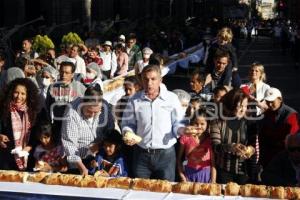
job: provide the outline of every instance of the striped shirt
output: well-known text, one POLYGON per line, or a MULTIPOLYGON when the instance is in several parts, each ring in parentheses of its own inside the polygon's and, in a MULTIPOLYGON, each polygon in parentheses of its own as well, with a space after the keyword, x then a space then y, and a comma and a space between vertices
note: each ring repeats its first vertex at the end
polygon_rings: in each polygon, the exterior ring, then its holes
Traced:
POLYGON ((218 120, 212 121, 210 128, 210 132, 214 151, 215 152, 216 164, 219 168, 228 172, 236 174, 246 174, 246 169, 245 160, 240 158, 232 153, 231 149, 234 143, 236 144, 239 143, 244 145, 248 145, 248 138, 247 121, 244 119, 240 120, 230 120, 226 121, 218 120))
POLYGON ((73 103, 72 107, 66 111, 65 116, 68 119, 63 121, 62 126, 62 142, 67 158, 70 168, 76 168, 76 163, 88 155, 89 148, 89 144, 101 141, 105 135, 106 131, 109 129, 114 129, 114 117, 113 117, 110 105, 103 99, 102 105, 101 112, 91 120, 85 119, 81 112, 78 108, 81 102, 81 98, 73 103))

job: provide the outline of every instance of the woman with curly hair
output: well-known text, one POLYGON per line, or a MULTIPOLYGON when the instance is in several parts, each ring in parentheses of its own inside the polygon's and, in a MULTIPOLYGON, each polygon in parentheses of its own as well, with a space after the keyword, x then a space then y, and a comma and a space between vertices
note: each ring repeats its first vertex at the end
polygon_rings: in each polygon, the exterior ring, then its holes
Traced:
POLYGON ((39 95, 37 86, 29 79, 25 78, 18 78, 11 82, 8 86, 6 90, 0 100, 0 147, 0 169, 19 170, 26 170, 29 152, 31 151, 32 147, 33 138, 31 132, 36 120, 39 109, 39 95))

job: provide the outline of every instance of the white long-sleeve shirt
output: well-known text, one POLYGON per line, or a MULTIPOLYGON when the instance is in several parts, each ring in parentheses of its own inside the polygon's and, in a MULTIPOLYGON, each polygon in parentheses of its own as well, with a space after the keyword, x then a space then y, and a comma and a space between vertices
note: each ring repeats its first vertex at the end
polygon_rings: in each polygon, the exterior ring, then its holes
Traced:
POLYGON ((111 70, 111 74, 113 75, 116 71, 117 67, 117 60, 116 56, 114 52, 100 52, 100 56, 102 59, 103 60, 102 71, 107 71, 111 70))
POLYGON ((75 59, 75 64, 76 68, 75 73, 78 74, 82 74, 84 78, 86 75, 86 65, 84 61, 81 57, 77 55, 75 58, 72 59, 75 59))

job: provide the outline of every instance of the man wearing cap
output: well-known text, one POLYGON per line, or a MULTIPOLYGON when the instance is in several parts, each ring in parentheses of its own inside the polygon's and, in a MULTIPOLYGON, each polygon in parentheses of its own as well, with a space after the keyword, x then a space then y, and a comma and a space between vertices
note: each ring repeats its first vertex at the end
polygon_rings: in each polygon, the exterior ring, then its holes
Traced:
POLYGON ((126 39, 124 35, 120 35, 118 39, 118 43, 121 43, 125 48, 125 43, 126 39))
POLYGON ((299 119, 297 111, 290 107, 284 104, 281 92, 276 88, 271 87, 267 90, 264 98, 267 104, 268 108, 266 112, 264 113, 264 117, 260 123, 259 137, 260 149, 260 164, 264 167, 266 167, 273 157, 279 153, 280 151, 284 150, 284 143, 285 137, 289 134, 295 134, 299 129, 299 119))
POLYGON ((113 42, 113 46, 115 49, 117 45, 120 44, 124 47, 126 46, 126 42, 125 44, 126 39, 125 35, 121 34, 122 35, 119 35, 117 39, 113 42))
POLYGON ((103 81, 104 80, 108 79, 113 78, 115 71, 116 73, 117 65, 117 61, 115 53, 112 50, 112 45, 111 41, 105 41, 103 45, 103 49, 100 53, 100 58, 102 58, 103 62, 102 68, 101 68, 103 76, 102 77, 103 81))
POLYGON ((149 64, 149 60, 151 55, 153 52, 149 47, 145 47, 142 51, 142 58, 144 59, 137 61, 137 62, 135 66, 135 74, 139 74, 141 73, 143 68, 149 64))

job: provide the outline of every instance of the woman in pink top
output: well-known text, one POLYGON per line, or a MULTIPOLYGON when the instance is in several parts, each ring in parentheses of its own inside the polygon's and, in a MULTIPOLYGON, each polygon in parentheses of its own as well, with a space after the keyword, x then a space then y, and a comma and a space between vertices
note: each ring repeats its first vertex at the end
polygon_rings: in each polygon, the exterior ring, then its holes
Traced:
POLYGON ((122 44, 117 44, 115 48, 115 53, 117 57, 117 70, 115 75, 117 76, 120 75, 126 75, 128 70, 128 55, 125 48, 122 44))
POLYGON ((185 135, 181 136, 180 140, 180 144, 179 151, 177 159, 177 165, 181 181, 185 182, 186 181, 208 183, 215 183, 216 179, 216 171, 214 161, 214 157, 212 149, 210 137, 207 131, 208 124, 206 110, 200 107, 194 114, 191 120, 190 126, 186 127, 185 135), (184 153, 187 161, 186 165, 184 167, 181 159, 184 153))

